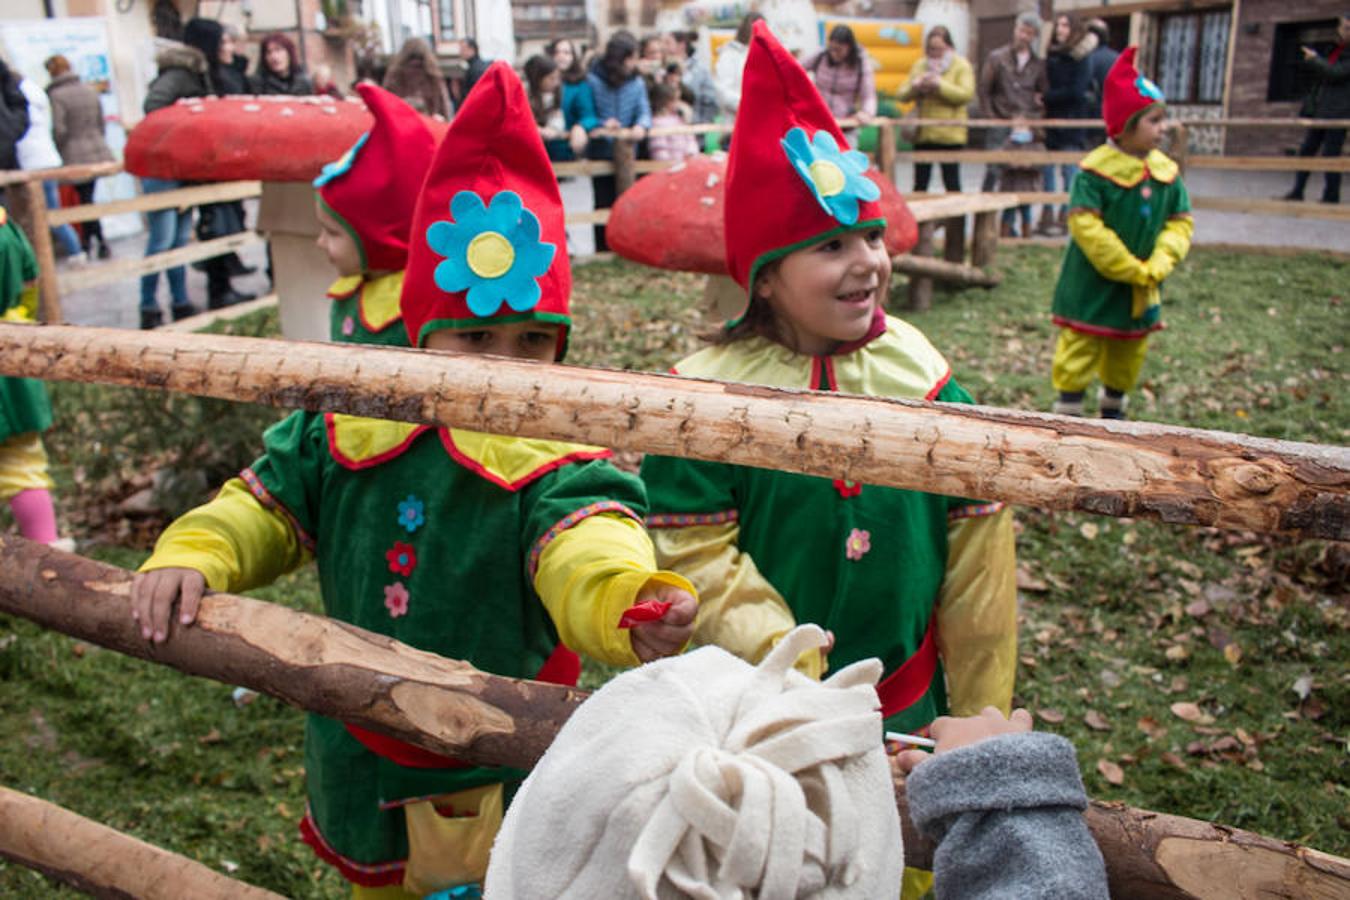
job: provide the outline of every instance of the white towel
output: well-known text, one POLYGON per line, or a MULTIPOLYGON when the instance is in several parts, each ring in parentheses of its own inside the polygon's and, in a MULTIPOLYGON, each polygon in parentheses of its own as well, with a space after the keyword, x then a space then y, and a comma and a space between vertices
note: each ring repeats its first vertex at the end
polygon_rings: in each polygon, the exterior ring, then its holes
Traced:
POLYGON ((874 687, 882 671, 878 660, 859 661, 819 684, 791 669, 800 653, 826 644, 823 630, 808 624, 792 631, 757 668, 713 646, 650 664, 615 677, 577 710, 517 794, 494 846, 486 881, 486 897, 497 900, 694 897, 711 900, 898 897, 903 866, 901 835, 874 687))

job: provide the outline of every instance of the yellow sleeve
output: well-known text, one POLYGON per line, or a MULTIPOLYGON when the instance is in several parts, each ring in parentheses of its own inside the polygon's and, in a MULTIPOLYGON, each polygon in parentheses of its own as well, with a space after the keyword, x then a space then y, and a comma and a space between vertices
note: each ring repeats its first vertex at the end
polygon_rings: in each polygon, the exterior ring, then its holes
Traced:
POLYGON ((939 78, 939 95, 945 103, 955 106, 964 106, 970 103, 975 94, 975 82, 973 70, 970 66, 959 66, 953 65, 948 75, 939 78))
MULTIPOLYGON (((664 566, 682 573, 698 588, 700 603, 693 641, 700 645, 716 645, 749 662, 757 663, 798 623, 784 599, 758 570, 752 558, 737 548, 739 525, 732 523, 653 530, 652 535, 659 561, 664 566)), ((820 653, 814 650, 802 655, 796 663, 798 670, 818 680, 826 666, 820 653)))
POLYGON ((1098 273, 1109 280, 1140 286, 1148 286, 1151 279, 1144 263, 1132 254, 1114 231, 1105 224, 1098 212, 1081 210, 1070 215, 1068 222, 1070 234, 1077 245, 1098 273))
POLYGON ((556 536, 542 552, 533 584, 558 629, 560 639, 570 648, 607 664, 630 667, 641 664, 631 646, 629 631, 617 627, 623 612, 634 604, 641 589, 652 581, 672 585, 696 595, 693 586, 677 573, 658 570, 651 540, 640 523, 628 517, 615 514, 591 515, 556 536))
POLYGON ((975 715, 988 704, 999 708, 1006 716, 1010 711, 1017 657, 1016 559, 1011 509, 1005 508, 993 515, 959 519, 949 524, 949 555, 937 611, 937 640, 947 679, 950 709, 953 716, 975 715))
POLYGON ((914 83, 920 74, 919 70, 923 65, 924 58, 921 55, 911 66, 907 77, 905 81, 901 86, 897 93, 897 99, 901 102, 907 102, 912 98, 914 91, 914 83))
POLYGON ((238 478, 228 481, 212 501, 179 517, 161 535, 150 558, 140 567, 140 571, 179 567, 194 569, 202 573, 210 590, 239 592, 263 585, 309 560, 309 553, 302 546, 295 531, 282 513, 265 508, 238 478))
POLYGON ((1187 256, 1190 248, 1194 227, 1193 221, 1189 215, 1170 218, 1156 240, 1154 249, 1146 265, 1149 274, 1157 283, 1165 280, 1171 273, 1176 265, 1187 256))

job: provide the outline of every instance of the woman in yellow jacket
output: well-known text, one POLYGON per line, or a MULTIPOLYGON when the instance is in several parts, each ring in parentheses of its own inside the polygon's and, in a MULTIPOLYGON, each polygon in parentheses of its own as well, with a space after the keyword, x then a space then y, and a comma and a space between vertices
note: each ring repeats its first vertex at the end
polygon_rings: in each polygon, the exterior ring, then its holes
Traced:
MULTIPOLYGON (((945 26, 938 25, 929 30, 925 46, 925 55, 915 62, 905 83, 900 89, 899 98, 903 103, 916 100, 919 119, 967 119, 967 107, 975 95, 975 80, 972 64, 955 52, 950 31, 945 26)), ((915 150, 954 150, 967 145, 967 130, 965 126, 920 126, 915 143, 915 150)), ((947 192, 961 192, 959 164, 954 161, 941 164, 943 184, 947 192)), ((932 168, 931 163, 915 162, 914 192, 927 192, 932 168)))

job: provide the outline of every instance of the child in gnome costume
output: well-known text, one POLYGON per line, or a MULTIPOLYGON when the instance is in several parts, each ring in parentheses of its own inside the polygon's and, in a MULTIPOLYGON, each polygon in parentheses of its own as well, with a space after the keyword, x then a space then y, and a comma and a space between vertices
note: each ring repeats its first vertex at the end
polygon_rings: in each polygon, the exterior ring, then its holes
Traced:
MULTIPOLYGON (((176 599, 180 626, 192 622, 204 588, 243 591, 315 558, 328 615, 501 675, 572 684, 580 671, 573 649, 624 667, 681 650, 691 632, 696 602, 685 579, 657 569, 652 545, 641 524, 646 499, 640 481, 611 467, 602 448, 300 411, 266 432, 264 455, 212 501, 171 524, 133 586, 134 609, 147 638, 164 640, 176 599)), ((458 113, 430 166, 415 215, 401 310, 412 344, 551 361, 562 356, 569 320, 570 272, 564 246, 564 214, 552 172, 522 87, 509 66, 497 62, 483 76, 458 113)), ((468 891, 481 879, 506 798, 524 773, 472 767, 323 716, 309 715, 306 737, 307 810, 301 836, 352 884, 355 898, 397 898, 452 888, 468 891)))
POLYGON ((1145 356, 1148 334, 1162 328, 1160 285, 1189 251, 1193 230, 1189 198, 1176 164, 1158 149, 1164 132, 1165 109, 1162 91, 1134 68, 1136 48, 1126 48, 1109 71, 1104 84, 1103 115, 1109 141, 1086 155, 1070 190, 1068 224, 1072 240, 1067 248, 1053 299, 1053 321, 1061 327, 1052 366, 1052 382, 1057 394, 1055 413, 1083 416, 1084 393, 1096 377, 1101 379, 1100 414, 1103 418, 1125 419, 1126 394, 1136 386, 1145 356))
POLYGON ((419 193, 437 143, 419 114, 403 100, 375 85, 363 83, 355 87, 374 117, 373 127, 336 161, 325 166, 314 182, 316 215, 321 230, 317 242, 340 276, 327 290, 331 304, 330 337, 333 341, 407 347, 406 331, 402 328, 399 302, 408 254, 409 233, 419 193))
MULTIPOLYGON (((896 898, 905 854, 874 689, 883 669, 877 659, 857 661, 818 684, 790 668, 801 654, 817 655, 829 639, 819 627, 805 624, 790 632, 756 668, 714 646, 623 673, 596 692, 570 718, 514 799, 492 852, 485 893, 488 900, 735 898, 896 898)), ((1061 736, 1030 733, 1030 715, 1019 709, 1010 720, 989 707, 976 717, 935 721, 936 752, 908 751, 902 758, 911 815, 922 836, 935 842, 936 896, 972 900, 1014 897, 1106 900, 1104 863, 1081 814, 1087 804, 1073 746, 1061 736)))
MULTIPOLYGON (((54 484, 49 472, 48 458, 40 435, 52 425, 52 412, 45 385, 39 380, 0 376, 0 501, 7 501, 21 533, 27 539, 55 545, 63 549, 74 549, 70 539, 59 539, 51 491, 54 484)), ((34 322, 37 296, 35 281, 39 272, 35 255, 25 235, 4 207, 0 207, 0 321, 26 323, 34 322)))
MULTIPOLYGON (((878 688, 888 728, 912 733, 948 711, 970 714, 990 705, 1009 710, 1016 660, 1015 556, 1010 512, 996 504, 727 464, 648 456, 641 467, 653 510, 648 519, 662 564, 689 577, 701 592, 695 642, 719 645, 752 662, 760 660, 798 622, 812 622, 835 632, 831 667, 879 657, 887 671, 878 688)), ((675 365, 677 374, 795 388, 964 403, 972 402, 939 352, 912 326, 883 312, 891 275, 877 186, 864 175, 865 156, 850 150, 808 76, 761 22, 756 24, 748 53, 728 172, 725 218, 728 262, 734 279, 748 293, 748 308, 712 345, 675 365)), ((820 655, 810 653, 799 662, 806 672, 821 673, 820 655)))

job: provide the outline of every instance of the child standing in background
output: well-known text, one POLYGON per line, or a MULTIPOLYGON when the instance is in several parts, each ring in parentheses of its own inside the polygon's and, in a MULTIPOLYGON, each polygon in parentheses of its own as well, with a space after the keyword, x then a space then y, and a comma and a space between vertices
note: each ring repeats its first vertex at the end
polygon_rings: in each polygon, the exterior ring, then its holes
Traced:
MULTIPOLYGON (((614 665, 630 666, 681 650, 691 631, 696 604, 687 580, 659 569, 641 521, 646 499, 640 481, 611 467, 602 448, 339 415, 297 412, 266 432, 264 455, 208 503, 171 524, 133 584, 133 606, 145 637, 162 642, 175 604, 180 627, 192 623, 204 588, 238 591, 261 585, 314 557, 327 615, 500 675, 574 684, 581 665, 569 647, 614 665), (626 629, 620 624, 635 603, 660 617, 626 629)), ((566 349, 571 281, 558 190, 522 87, 508 65, 497 61, 470 92, 435 156, 418 201, 401 304, 404 325, 412 346, 548 361, 561 359, 566 349)), ((300 829, 304 840, 351 883, 357 900, 408 898, 480 882, 505 802, 522 773, 472 767, 323 716, 310 714, 305 743, 308 808, 300 829)))
POLYGON ((419 114, 403 100, 375 85, 363 83, 355 87, 374 117, 373 127, 336 161, 327 165, 314 183, 316 215, 321 229, 317 242, 340 276, 329 288, 331 341, 407 347, 407 335, 401 324, 399 301, 408 254, 409 235, 419 190, 436 148, 436 141, 419 114))
MULTIPOLYGON (((652 125, 654 129, 677 127, 687 124, 678 111, 679 96, 676 89, 664 82, 659 82, 652 86, 650 93, 653 110, 652 125)), ((698 143, 693 134, 652 134, 649 138, 649 149, 652 160, 677 161, 699 153, 698 143)))
POLYGON ((1161 90, 1134 68, 1136 47, 1127 48, 1109 71, 1104 85, 1103 114, 1109 141, 1085 156, 1070 193, 1068 223, 1072 239, 1064 258, 1053 298, 1053 321, 1061 327, 1052 367, 1052 383, 1058 395, 1053 408, 1059 414, 1083 416, 1083 396, 1095 377, 1101 379, 1100 416, 1119 420, 1126 417, 1126 394, 1136 386, 1145 356, 1148 334, 1162 328, 1160 285, 1189 251, 1193 230, 1189 199, 1177 165, 1158 149, 1164 133, 1165 103, 1161 90))
MULTIPOLYGON (((52 412, 45 385, 40 380, 0 376, 0 500, 7 500, 22 537, 69 550, 75 549, 69 539, 59 540, 51 490, 54 486, 49 470, 48 458, 40 435, 52 425, 52 412)), ((23 232, 10 217, 4 207, 0 207, 0 321, 27 323, 35 322, 37 263, 32 248, 23 232)))
MULTIPOLYGON (((1010 512, 995 504, 736 465, 648 455, 641 470, 652 500, 649 522, 662 564, 687 575, 701 591, 696 638, 757 663, 798 623, 815 623, 835 633, 830 668, 877 656, 886 669, 879 691, 888 728, 913 732, 949 710, 968 715, 990 705, 1008 711, 1016 662, 1015 560, 1010 512)), ((802 69, 761 22, 756 24, 744 74, 744 96, 733 135, 726 194, 727 257, 733 278, 748 293, 746 310, 711 346, 676 364, 677 374, 795 388, 962 403, 972 400, 953 378, 948 363, 917 329, 883 312, 891 273, 877 186, 864 175, 865 156, 847 150, 837 125, 802 69)), ((808 654, 798 664, 813 675, 822 670, 819 654, 808 654)))

